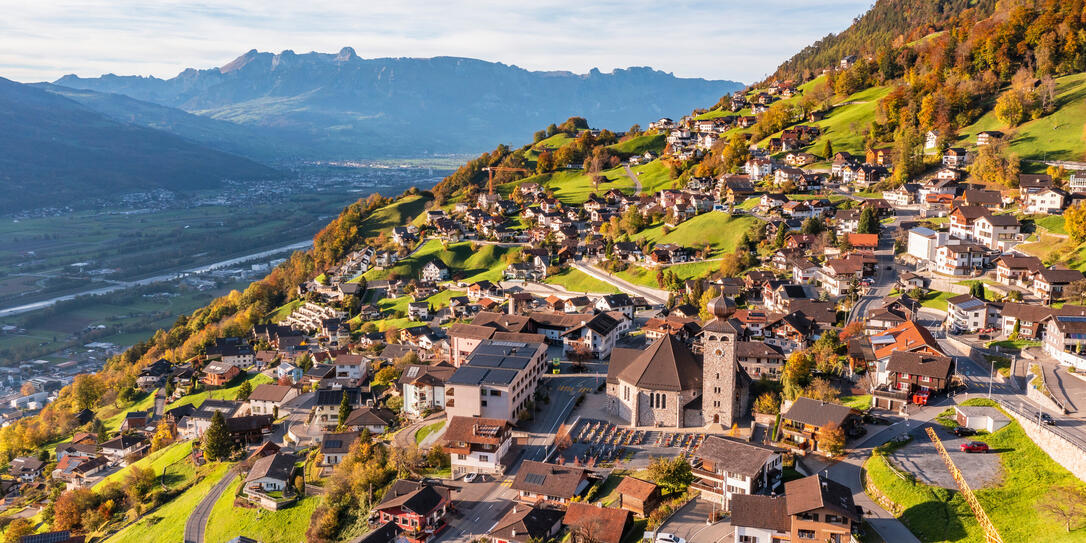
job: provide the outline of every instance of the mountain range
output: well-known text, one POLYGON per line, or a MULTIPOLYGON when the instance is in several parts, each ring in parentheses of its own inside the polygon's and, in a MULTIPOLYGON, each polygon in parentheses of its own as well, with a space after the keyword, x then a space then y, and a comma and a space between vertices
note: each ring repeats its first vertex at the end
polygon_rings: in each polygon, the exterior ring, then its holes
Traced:
MULTIPOLYGON (((623 130, 631 125, 655 120, 645 116, 676 116, 743 87, 739 82, 680 78, 654 69, 637 67, 603 73, 595 69, 586 74, 557 71, 530 71, 514 66, 466 58, 361 58, 349 46, 336 54, 250 51, 217 69, 187 69, 172 78, 106 75, 90 79, 69 75, 54 81, 57 86, 119 95, 250 128, 259 128, 266 139, 288 144, 309 158, 363 158, 475 152, 501 142, 521 141, 540 128, 575 115, 587 118, 593 126, 623 130)), ((258 159, 266 153, 235 148, 231 149, 258 159)))

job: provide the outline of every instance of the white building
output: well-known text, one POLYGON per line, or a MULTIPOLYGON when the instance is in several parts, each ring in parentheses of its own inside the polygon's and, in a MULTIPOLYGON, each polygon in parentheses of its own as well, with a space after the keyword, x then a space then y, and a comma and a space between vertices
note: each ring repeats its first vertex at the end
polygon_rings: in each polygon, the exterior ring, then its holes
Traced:
POLYGON ((909 255, 921 261, 934 261, 936 257, 936 251, 941 246, 946 245, 949 237, 946 232, 937 232, 928 228, 922 227, 918 227, 909 231, 907 250, 909 255))
POLYGON ((411 365, 404 369, 399 381, 403 400, 403 412, 410 416, 419 417, 430 411, 445 409, 445 384, 455 371, 455 367, 444 363, 435 365, 411 365))
POLYGON ((447 381, 445 387, 445 407, 447 418, 458 416, 491 418, 514 422, 528 406, 527 402, 532 398, 545 367, 547 348, 545 343, 526 343, 507 341, 483 340, 447 381))
POLYGON ((963 294, 948 299, 948 308, 944 325, 948 330, 965 333, 971 333, 988 326, 989 305, 984 301, 967 294, 963 294))

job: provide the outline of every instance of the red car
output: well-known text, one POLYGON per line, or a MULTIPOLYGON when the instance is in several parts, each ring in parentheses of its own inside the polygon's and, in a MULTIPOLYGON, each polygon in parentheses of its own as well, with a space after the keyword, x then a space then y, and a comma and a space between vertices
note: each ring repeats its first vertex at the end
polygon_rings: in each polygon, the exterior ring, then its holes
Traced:
POLYGON ((986 443, 977 441, 972 441, 964 443, 960 445, 961 452, 972 453, 977 452, 982 453, 986 453, 989 451, 989 447, 986 443))

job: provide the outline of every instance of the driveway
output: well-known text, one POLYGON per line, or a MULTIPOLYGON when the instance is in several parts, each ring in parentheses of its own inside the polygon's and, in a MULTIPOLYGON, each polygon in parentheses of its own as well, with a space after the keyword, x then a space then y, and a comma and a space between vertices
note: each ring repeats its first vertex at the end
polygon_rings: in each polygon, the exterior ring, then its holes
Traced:
POLYGON ((628 164, 624 164, 625 173, 632 181, 634 183, 635 189, 634 195, 640 195, 642 191, 642 185, 636 173, 632 171, 632 170, 628 164))
POLYGON ((238 474, 240 463, 229 469, 220 481, 213 486, 208 493, 193 511, 186 523, 184 531, 184 543, 203 543, 205 530, 213 507, 225 490, 238 474))
POLYGON ((714 510, 720 511, 710 503, 696 498, 677 511, 670 519, 658 528, 657 532, 670 533, 684 539, 689 543, 715 543, 719 541, 730 541, 733 537, 733 529, 728 519, 721 520, 711 525, 707 525, 707 520, 714 510))

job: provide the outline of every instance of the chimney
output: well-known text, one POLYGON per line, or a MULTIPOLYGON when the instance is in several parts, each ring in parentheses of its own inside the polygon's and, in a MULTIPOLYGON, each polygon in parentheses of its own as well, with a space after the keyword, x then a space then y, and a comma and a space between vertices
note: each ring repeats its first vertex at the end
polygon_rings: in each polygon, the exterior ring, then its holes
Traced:
POLYGON ((517 536, 517 532, 515 528, 513 530, 512 528, 511 536, 515 538, 517 536))
POLYGON ((515 503, 512 509, 512 513, 515 514, 517 513, 518 509, 516 504, 515 503))

